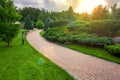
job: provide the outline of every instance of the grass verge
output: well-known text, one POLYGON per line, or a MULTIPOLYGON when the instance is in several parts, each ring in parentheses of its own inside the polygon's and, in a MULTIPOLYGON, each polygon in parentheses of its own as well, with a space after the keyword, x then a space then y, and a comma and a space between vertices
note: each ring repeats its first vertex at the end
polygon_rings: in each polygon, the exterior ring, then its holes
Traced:
POLYGON ((27 41, 25 39, 25 43, 24 45, 20 45, 22 44, 21 41, 21 35, 22 33, 20 32, 17 37, 13 40, 12 45, 12 47, 6 47, 6 43, 5 43, 1 41, 0 42, 0 80, 73 80, 73 79, 67 72, 63 70, 59 67, 46 58, 42 55, 29 45, 27 41))
POLYGON ((106 51, 101 49, 90 47, 81 45, 71 44, 63 44, 63 46, 64 46, 71 49, 81 52, 86 54, 100 58, 113 62, 120 64, 120 58, 116 57, 112 55, 106 51))
MULTIPOLYGON (((114 62, 120 64, 120 58, 116 57, 112 55, 108 52, 102 49, 95 48, 81 45, 73 44, 60 44, 62 43, 58 44, 68 48, 81 52, 88 55, 94 56, 99 58, 104 59, 108 61, 114 62)), ((45 32, 40 32, 40 34, 42 37, 44 33, 45 35, 45 32)))

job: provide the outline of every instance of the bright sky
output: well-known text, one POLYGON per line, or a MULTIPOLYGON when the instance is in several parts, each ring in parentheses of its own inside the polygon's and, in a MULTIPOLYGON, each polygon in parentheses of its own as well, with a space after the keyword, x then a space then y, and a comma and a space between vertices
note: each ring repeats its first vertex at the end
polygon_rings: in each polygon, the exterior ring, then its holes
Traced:
POLYGON ((79 4, 78 6, 75 10, 75 12, 79 12, 82 13, 83 12, 92 13, 93 9, 97 6, 100 5, 107 6, 107 2, 103 0, 82 0, 79 4))
POLYGON ((120 0, 14 0, 15 5, 19 8, 27 7, 31 7, 40 8, 38 9, 44 8, 48 10, 48 11, 52 11, 50 10, 55 11, 59 11, 66 10, 70 7, 68 6, 72 6, 75 12, 80 12, 78 13, 86 12, 91 13, 96 6, 102 4, 104 6, 106 5, 110 7, 110 6, 114 4, 118 4, 118 2, 120 7, 120 0))

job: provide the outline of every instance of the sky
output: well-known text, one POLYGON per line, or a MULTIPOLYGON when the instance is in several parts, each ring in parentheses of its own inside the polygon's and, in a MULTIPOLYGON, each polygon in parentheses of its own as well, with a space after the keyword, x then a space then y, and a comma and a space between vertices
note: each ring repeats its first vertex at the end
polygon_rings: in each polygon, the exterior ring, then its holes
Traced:
POLYGON ((100 4, 104 5, 103 6, 107 5, 109 7, 114 4, 118 4, 119 8, 120 6, 120 0, 14 0, 14 2, 15 6, 19 8, 28 7, 32 7, 39 8, 39 9, 43 8, 49 11, 52 11, 50 10, 55 11, 61 11, 66 10, 70 7, 68 6, 72 6, 75 12, 86 12, 91 13, 94 7, 95 7, 100 4))

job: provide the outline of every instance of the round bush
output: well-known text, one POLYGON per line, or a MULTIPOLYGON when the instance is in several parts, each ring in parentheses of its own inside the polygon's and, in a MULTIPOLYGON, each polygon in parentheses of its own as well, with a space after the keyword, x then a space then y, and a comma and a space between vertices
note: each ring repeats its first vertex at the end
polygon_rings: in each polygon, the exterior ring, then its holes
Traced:
POLYGON ((39 29, 43 29, 44 27, 44 23, 40 21, 39 20, 36 24, 36 27, 39 29))

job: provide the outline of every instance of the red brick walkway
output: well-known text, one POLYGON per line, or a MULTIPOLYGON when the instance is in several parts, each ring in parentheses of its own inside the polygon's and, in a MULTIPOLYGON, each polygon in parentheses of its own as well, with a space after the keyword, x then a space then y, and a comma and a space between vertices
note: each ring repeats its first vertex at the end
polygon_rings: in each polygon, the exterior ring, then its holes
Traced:
POLYGON ((34 31, 33 31, 29 33, 28 32, 27 39, 31 45, 45 56, 58 65, 64 69, 75 77, 79 78, 79 80, 120 80, 120 65, 100 59, 80 53, 76 51, 71 50, 67 48, 57 45, 46 40, 39 36, 39 32, 41 31, 38 30, 34 31))

